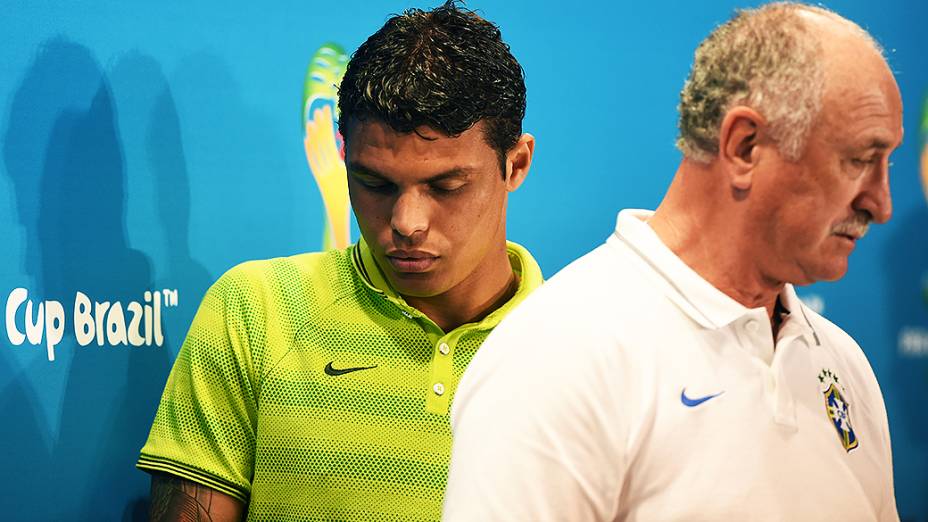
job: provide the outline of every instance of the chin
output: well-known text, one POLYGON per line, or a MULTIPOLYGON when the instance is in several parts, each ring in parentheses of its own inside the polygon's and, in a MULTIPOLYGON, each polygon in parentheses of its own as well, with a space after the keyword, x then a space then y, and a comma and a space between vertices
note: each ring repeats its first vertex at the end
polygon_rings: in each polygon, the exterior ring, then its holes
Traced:
POLYGON ((823 281, 835 281, 841 279, 846 274, 848 267, 848 262, 847 257, 838 255, 825 258, 798 260, 791 271, 783 276, 786 277, 777 277, 776 280, 784 281, 797 286, 804 286, 823 281))
POLYGON ((836 281, 842 278, 846 275, 848 268, 847 262, 845 259, 844 261, 833 265, 822 267, 813 273, 812 281, 809 283, 819 281, 827 281, 829 282, 836 281))
POLYGON ((392 287, 401 295, 411 297, 427 298, 442 294, 448 290, 442 282, 432 274, 404 274, 400 277, 394 275, 390 278, 392 287))

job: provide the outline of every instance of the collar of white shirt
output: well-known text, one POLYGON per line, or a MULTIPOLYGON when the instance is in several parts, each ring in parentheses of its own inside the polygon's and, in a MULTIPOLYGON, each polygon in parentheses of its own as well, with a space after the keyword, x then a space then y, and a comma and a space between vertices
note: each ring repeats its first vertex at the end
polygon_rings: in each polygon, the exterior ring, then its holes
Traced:
MULTIPOLYGON (((723 328, 746 315, 756 315, 758 309, 749 309, 722 292, 707 281, 685 263, 664 244, 646 221, 653 215, 653 211, 634 209, 625 209, 618 214, 614 237, 633 251, 656 275, 664 280, 671 289, 668 293, 671 300, 696 322, 706 328, 713 329, 723 328)), ((810 345, 820 345, 817 335, 809 320, 808 315, 791 284, 786 284, 779 296, 782 304, 791 314, 785 321, 795 320, 795 324, 810 345)))

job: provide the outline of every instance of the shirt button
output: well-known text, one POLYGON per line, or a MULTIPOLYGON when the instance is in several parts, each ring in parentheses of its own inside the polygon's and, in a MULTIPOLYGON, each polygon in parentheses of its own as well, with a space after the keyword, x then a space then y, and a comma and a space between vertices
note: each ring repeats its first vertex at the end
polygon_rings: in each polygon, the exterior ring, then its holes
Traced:
POLYGON ((444 385, 441 383, 435 383, 432 388, 434 393, 439 396, 443 395, 443 394, 445 390, 444 385))
POLYGON ((443 342, 438 347, 440 354, 444 355, 448 355, 450 351, 450 348, 448 344, 443 342))
POLYGON ((754 320, 748 320, 745 325, 745 329, 750 333, 754 334, 758 332, 760 327, 758 321, 754 320))

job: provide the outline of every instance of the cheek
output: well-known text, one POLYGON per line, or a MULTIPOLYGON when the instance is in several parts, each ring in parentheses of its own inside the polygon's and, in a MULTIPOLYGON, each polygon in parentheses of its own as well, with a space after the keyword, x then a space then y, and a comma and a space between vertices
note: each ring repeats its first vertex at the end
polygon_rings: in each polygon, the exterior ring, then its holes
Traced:
POLYGON ((349 197, 351 206, 358 223, 359 227, 362 231, 368 231, 372 228, 376 228, 380 226, 385 222, 389 222, 389 207, 383 198, 377 198, 359 191, 349 191, 349 197))
POLYGON ((492 234, 494 224, 500 219, 505 201, 505 192, 497 187, 487 187, 473 195, 466 204, 457 210, 455 219, 460 227, 468 231, 472 230, 488 236, 492 234))

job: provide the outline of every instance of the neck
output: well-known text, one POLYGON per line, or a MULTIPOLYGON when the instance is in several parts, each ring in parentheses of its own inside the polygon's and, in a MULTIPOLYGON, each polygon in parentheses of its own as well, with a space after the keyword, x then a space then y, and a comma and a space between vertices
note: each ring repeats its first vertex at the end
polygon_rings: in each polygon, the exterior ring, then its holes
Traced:
POLYGON ((755 256, 765 254, 749 243, 753 233, 741 225, 750 221, 746 218, 747 204, 731 193, 728 186, 711 167, 684 160, 677 172, 664 199, 648 223, 664 244, 686 264, 716 288, 744 306, 750 308, 765 307, 773 325, 775 301, 786 283, 768 278, 762 272, 755 256))
POLYGON ((517 291, 518 279, 512 269, 506 249, 505 241, 496 249, 481 262, 477 269, 456 285, 442 294, 426 297, 403 296, 407 303, 422 312, 446 332, 450 331, 462 325, 479 321, 509 301, 517 291))

